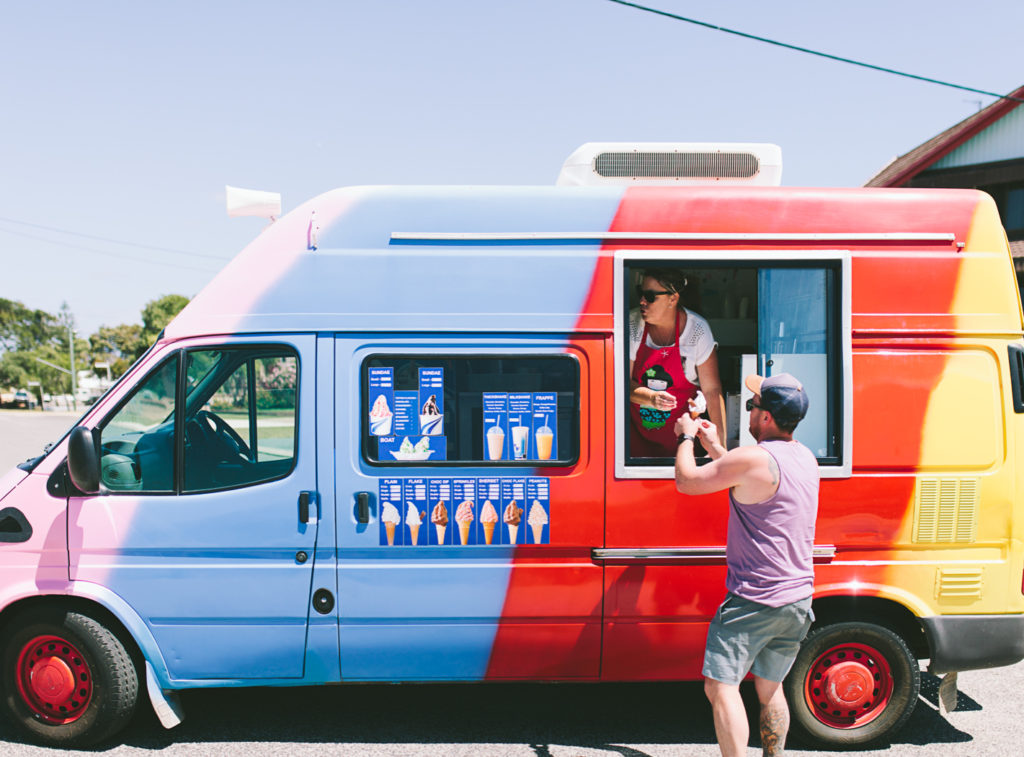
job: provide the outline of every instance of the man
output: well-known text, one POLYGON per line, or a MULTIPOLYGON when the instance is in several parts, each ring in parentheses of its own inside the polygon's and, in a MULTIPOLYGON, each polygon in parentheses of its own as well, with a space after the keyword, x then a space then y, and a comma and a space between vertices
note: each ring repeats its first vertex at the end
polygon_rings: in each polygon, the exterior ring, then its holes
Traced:
POLYGON ((730 509, 728 527, 726 597, 709 626, 703 669, 706 693, 712 705, 717 739, 723 757, 745 754, 750 731, 738 686, 748 672, 752 673, 760 705, 760 731, 763 755, 783 755, 790 714, 781 685, 814 618, 810 607, 814 581, 812 555, 820 476, 815 455, 791 435, 808 410, 808 399, 801 383, 786 373, 770 377, 748 376, 744 383, 755 395, 747 401, 750 433, 759 444, 727 451, 720 443, 714 423, 695 420, 686 412, 675 423, 678 442, 675 471, 677 489, 683 494, 704 494, 728 489, 730 509), (713 461, 698 468, 694 460, 694 438, 698 436, 713 461))

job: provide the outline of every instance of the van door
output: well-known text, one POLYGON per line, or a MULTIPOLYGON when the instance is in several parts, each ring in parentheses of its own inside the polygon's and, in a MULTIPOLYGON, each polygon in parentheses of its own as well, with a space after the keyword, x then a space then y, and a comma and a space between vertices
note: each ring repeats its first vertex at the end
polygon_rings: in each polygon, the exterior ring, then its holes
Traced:
POLYGON ((603 342, 593 338, 444 338, 383 336, 337 337, 335 422, 338 519, 338 588, 342 678, 349 680, 468 680, 522 678, 593 679, 599 675, 603 569, 591 557, 603 539, 603 342))
POLYGON ((71 580, 99 584, 127 601, 148 625, 158 643, 172 679, 264 679, 302 677, 313 557, 316 543, 315 340, 311 335, 285 338, 193 341, 173 350, 98 424, 101 448, 101 475, 106 491, 99 496, 71 496, 68 505, 68 535, 71 580), (307 517, 299 500, 313 503, 307 517))

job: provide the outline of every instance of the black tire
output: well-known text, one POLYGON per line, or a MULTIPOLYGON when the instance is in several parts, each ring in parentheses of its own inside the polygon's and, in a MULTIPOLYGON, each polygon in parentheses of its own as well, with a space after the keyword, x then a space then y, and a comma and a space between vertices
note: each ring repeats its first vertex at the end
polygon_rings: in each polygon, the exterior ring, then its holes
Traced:
POLYGON ((883 626, 868 623, 846 622, 821 627, 807 636, 784 686, 791 712, 791 726, 797 738, 814 746, 830 748, 860 746, 888 738, 904 725, 917 703, 920 687, 920 675, 918 662, 902 638, 883 626))
POLYGON ((53 609, 36 609, 17 616, 4 628, 0 638, 2 703, 5 716, 38 743, 58 747, 82 747, 92 745, 112 735, 126 725, 133 714, 139 691, 139 677, 130 656, 117 636, 96 620, 80 613, 53 609))

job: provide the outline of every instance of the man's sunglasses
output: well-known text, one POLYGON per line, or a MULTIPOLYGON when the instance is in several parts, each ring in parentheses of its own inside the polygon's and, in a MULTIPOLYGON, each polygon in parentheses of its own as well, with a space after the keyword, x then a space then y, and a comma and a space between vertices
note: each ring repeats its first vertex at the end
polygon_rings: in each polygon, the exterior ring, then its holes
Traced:
POLYGON ((653 303, 658 296, 663 295, 670 295, 674 293, 663 289, 661 291, 649 289, 643 289, 638 286, 636 290, 638 298, 642 299, 649 303, 653 303))
POLYGON ((763 409, 763 406, 756 403, 752 398, 748 398, 745 403, 746 409, 749 412, 753 410, 754 408, 763 409))

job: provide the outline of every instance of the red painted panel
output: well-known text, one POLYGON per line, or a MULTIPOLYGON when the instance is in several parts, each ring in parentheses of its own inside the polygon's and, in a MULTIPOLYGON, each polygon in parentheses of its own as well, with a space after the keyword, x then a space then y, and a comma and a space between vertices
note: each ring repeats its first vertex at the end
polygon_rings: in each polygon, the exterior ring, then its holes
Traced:
MULTIPOLYGON (((866 192, 862 190, 790 190, 760 189, 680 192, 669 189, 639 188, 627 190, 612 230, 767 233, 954 233, 965 241, 977 196, 958 192, 866 192)), ((611 679, 699 677, 707 621, 724 594, 724 567, 665 568, 651 566, 622 569, 606 567, 606 616, 602 676, 611 679)), ((854 357, 854 463, 909 472, 919 459, 927 401, 945 366, 944 359, 899 361, 854 357)), ((673 481, 616 480, 612 470, 614 434, 625 430, 613 428, 608 436, 607 537, 608 547, 721 546, 726 542, 727 494, 688 498, 676 493, 673 481)), ((873 326, 888 328, 948 328, 955 324, 949 315, 962 259, 932 255, 923 265, 909 265, 906 257, 854 257, 852 311, 878 316, 873 326)), ((902 523, 915 486, 912 476, 826 480, 821 489, 817 543, 869 549, 875 559, 883 559, 902 523)), ((874 243, 860 245, 823 243, 822 248, 894 251, 899 245, 874 243)), ((947 242, 915 246, 912 255, 926 251, 952 253, 956 248, 947 242)), ((613 418, 616 403, 627 399, 609 396, 606 413, 613 418)), ((599 270, 610 277, 611 266, 599 270)), ((708 248, 704 242, 688 246, 708 248)), ((611 364, 607 384, 612 387, 611 364)))
POLYGON ((583 338, 573 341, 569 352, 579 357, 581 370, 580 457, 577 464, 569 468, 538 469, 537 474, 551 478, 551 545, 517 547, 500 621, 487 671, 486 678, 597 678, 600 664, 600 627, 603 599, 603 567, 591 560, 591 550, 604 544, 604 511, 605 367, 604 338, 583 338))

